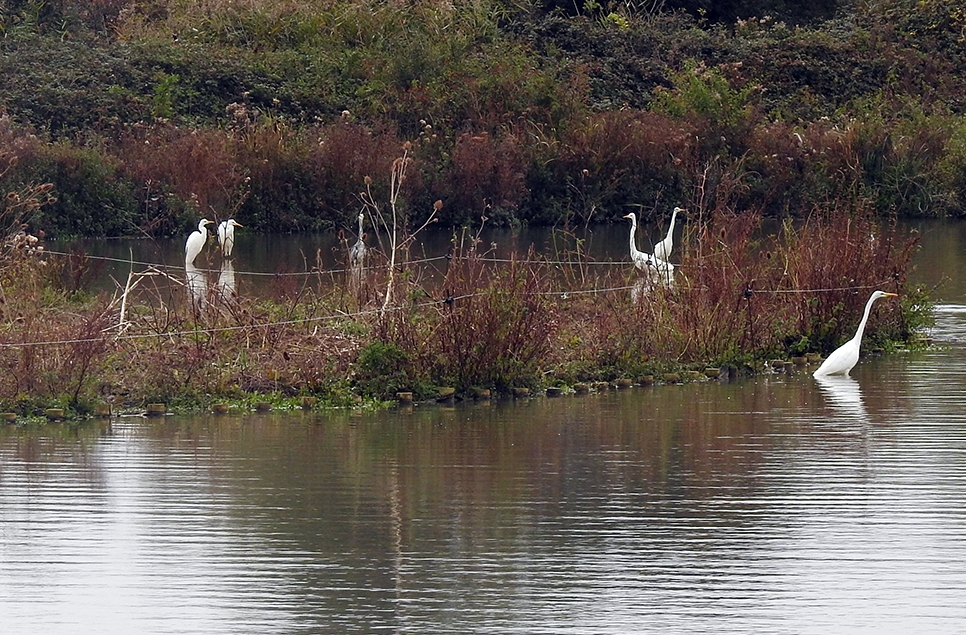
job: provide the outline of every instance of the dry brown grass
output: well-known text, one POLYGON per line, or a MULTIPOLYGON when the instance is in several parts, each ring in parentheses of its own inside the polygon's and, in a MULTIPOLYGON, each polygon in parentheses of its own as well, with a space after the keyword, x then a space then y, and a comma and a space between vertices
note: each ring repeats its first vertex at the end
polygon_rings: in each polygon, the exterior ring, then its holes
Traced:
POLYGON ((71 278, 30 256, 6 261, 7 306, 0 330, 0 404, 25 410, 55 399, 81 410, 94 399, 110 398, 132 406, 156 399, 196 405, 227 398, 239 400, 312 394, 332 403, 348 403, 354 395, 387 398, 403 388, 428 398, 439 385, 498 389, 640 375, 674 368, 726 364, 757 366, 764 359, 812 350, 825 352, 850 334, 869 294, 874 287, 901 293, 904 302, 880 305, 867 333, 873 338, 901 338, 909 335, 915 292, 908 288, 905 276, 916 240, 855 210, 824 208, 802 224, 787 223, 776 234, 762 231, 760 215, 717 209, 689 220, 679 242, 680 265, 674 288, 635 289, 641 279, 634 267, 597 269, 577 252, 572 265, 553 264, 534 253, 503 263, 491 262, 476 237, 454 241, 454 253, 431 285, 424 270, 401 251, 395 276, 387 276, 388 256, 374 249, 361 285, 375 292, 347 298, 341 277, 321 273, 312 281, 281 277, 271 298, 240 297, 209 286, 203 302, 191 301, 186 290, 145 283, 130 297, 124 325, 120 325, 118 299, 64 293, 62 280, 71 278), (386 284, 394 284, 391 305, 383 307, 386 284))

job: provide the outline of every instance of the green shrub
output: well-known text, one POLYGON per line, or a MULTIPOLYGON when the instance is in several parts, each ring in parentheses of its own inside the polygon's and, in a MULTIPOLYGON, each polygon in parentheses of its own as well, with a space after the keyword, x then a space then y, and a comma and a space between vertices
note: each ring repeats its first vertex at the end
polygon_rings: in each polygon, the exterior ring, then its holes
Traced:
POLYGON ((413 391, 416 382, 412 361, 409 354, 394 344, 377 340, 365 345, 358 353, 355 381, 357 389, 363 394, 385 399, 392 399, 398 391, 413 391))
POLYGON ((966 118, 958 117, 952 121, 950 137, 938 167, 943 180, 943 191, 947 193, 946 209, 953 215, 962 216, 966 215, 966 118))
POLYGON ((32 218, 32 226, 53 235, 62 236, 85 235, 114 236, 135 234, 138 226, 137 203, 134 185, 120 174, 119 166, 113 158, 98 150, 61 142, 44 147, 27 170, 31 180, 52 183, 55 201, 39 210, 32 218))
POLYGON ((699 143, 703 145, 703 156, 712 157, 722 154, 740 155, 744 152, 746 136, 752 125, 752 100, 758 88, 750 84, 740 88, 733 88, 720 69, 708 67, 699 62, 689 61, 682 70, 672 76, 673 89, 657 91, 651 109, 674 119, 683 119, 697 126, 699 143))

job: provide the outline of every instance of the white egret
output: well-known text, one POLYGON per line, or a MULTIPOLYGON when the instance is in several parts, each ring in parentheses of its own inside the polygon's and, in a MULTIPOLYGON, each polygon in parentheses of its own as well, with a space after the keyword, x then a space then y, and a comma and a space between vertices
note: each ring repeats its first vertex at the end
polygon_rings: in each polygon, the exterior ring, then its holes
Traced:
POLYGON ((674 287, 674 279, 675 265, 665 261, 655 258, 654 260, 658 278, 661 284, 669 288, 674 287))
POLYGON ((208 233, 206 226, 214 222, 203 218, 198 225, 198 229, 190 234, 185 243, 185 261, 186 265, 193 265, 194 261, 201 251, 207 241, 208 233))
POLYGON ((364 215, 361 211, 358 217, 358 235, 357 240, 350 250, 349 255, 351 265, 353 269, 359 269, 361 272, 367 252, 367 247, 364 241, 363 224, 364 226, 364 215))
POLYGON ((897 294, 878 290, 872 293, 865 307, 863 316, 853 338, 831 353, 812 375, 816 377, 841 374, 846 376, 858 361, 861 342, 864 330, 869 317, 873 303, 879 298, 888 297, 897 297, 897 294))
POLYGON ((673 210, 669 228, 665 238, 654 246, 654 256, 665 261, 669 260, 673 246, 673 233, 675 226, 676 217, 679 212, 684 212, 685 210, 676 206, 673 210))
POLYGON ((217 235, 220 246, 225 257, 231 257, 234 243, 234 227, 244 227, 233 219, 229 219, 218 224, 217 235))
POLYGON ((364 269, 364 265, 368 249, 364 241, 365 234, 363 233, 364 219, 364 215, 361 211, 358 216, 358 231, 357 240, 353 246, 349 249, 349 275, 348 282, 351 290, 358 294, 361 288, 364 269))
POLYGON ((631 220, 631 226, 629 240, 629 248, 630 256, 635 266, 639 269, 646 271, 649 266, 649 262, 651 255, 637 249, 636 244, 637 218, 635 214, 632 212, 622 217, 631 220))
POLYGON ((622 217, 631 220, 631 226, 629 240, 630 256, 635 266, 647 274, 651 283, 658 283, 669 287, 673 285, 674 271, 674 265, 648 253, 638 250, 636 246, 637 219, 635 214, 632 212, 622 217))

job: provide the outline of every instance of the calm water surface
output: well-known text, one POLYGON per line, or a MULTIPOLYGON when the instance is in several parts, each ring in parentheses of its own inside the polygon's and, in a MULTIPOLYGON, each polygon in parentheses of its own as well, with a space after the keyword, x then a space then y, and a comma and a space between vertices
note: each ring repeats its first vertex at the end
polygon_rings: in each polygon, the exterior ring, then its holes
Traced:
MULTIPOLYGON (((818 383, 807 374, 765 376, 728 385, 714 383, 633 389, 579 397, 430 406, 379 413, 237 415, 157 420, 126 418, 92 425, 0 429, 0 633, 655 633, 960 633, 966 631, 966 308, 958 278, 943 287, 933 350, 862 360, 850 380, 818 383)), ((932 252, 919 274, 930 280, 950 276, 965 256, 932 252)))
MULTIPOLYGON (((232 289, 243 295, 262 295, 296 290, 303 285, 343 284, 347 245, 332 234, 259 235, 247 229, 238 229, 233 259, 222 260, 212 240, 196 262, 198 278, 209 287, 223 287, 228 277, 232 289)), ((151 266, 170 275, 175 283, 156 276, 140 288, 161 288, 162 292, 182 292, 181 284, 186 276, 183 258, 184 236, 174 239, 92 239, 47 245, 49 250, 61 254, 76 252, 95 257, 87 266, 83 281, 107 290, 122 288, 130 272, 143 272, 151 266)), ((590 265, 585 272, 591 276, 615 271, 613 263, 629 263, 627 252, 628 224, 603 225, 571 234, 545 228, 504 229, 487 227, 481 234, 480 250, 497 260, 524 255, 532 245, 538 255, 551 260, 573 261, 578 255, 600 265, 590 265)), ((966 221, 923 220, 905 223, 905 227, 919 232, 920 247, 913 279, 939 288, 935 297, 966 302, 966 221)), ((466 247, 473 232, 469 231, 438 230, 421 233, 409 256, 418 262, 425 282, 440 278, 446 270, 446 257, 455 242, 466 247)), ((638 245, 647 250, 663 236, 664 229, 653 223, 639 228, 638 245)), ((377 241, 369 237, 370 248, 378 249, 377 241)))
POLYGON ((235 416, 153 421, 134 418, 76 428, 52 426, 32 431, 7 427, 0 434, 0 621, 4 633, 533 633, 724 632, 831 633, 956 633, 966 628, 966 420, 964 400, 966 309, 944 312, 936 335, 949 346, 924 353, 863 360, 854 381, 818 385, 807 373, 741 382, 627 390, 579 397, 412 409, 378 414, 235 416))

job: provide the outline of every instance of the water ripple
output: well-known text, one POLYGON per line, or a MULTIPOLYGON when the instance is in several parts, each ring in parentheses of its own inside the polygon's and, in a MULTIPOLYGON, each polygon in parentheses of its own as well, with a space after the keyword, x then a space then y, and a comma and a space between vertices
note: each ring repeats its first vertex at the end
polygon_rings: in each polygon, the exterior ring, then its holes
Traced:
POLYGON ((806 375, 739 382, 623 391, 568 399, 474 405, 316 419, 297 417, 206 418, 160 423, 136 419, 85 429, 0 430, 0 621, 4 633, 426 633, 861 633, 959 633, 966 622, 966 399, 966 307, 942 306, 934 338, 944 345, 934 350, 861 360, 850 381, 824 386, 806 375))

